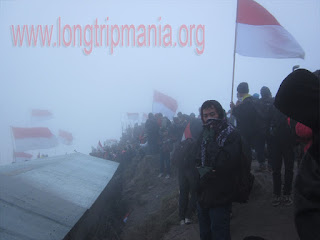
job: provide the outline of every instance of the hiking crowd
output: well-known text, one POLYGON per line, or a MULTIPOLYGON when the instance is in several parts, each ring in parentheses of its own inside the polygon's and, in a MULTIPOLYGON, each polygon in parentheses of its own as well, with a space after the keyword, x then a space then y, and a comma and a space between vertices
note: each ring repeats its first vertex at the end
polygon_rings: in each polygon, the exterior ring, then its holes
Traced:
MULTIPOLYGON (((191 223, 193 214, 197 212, 199 222, 200 236, 202 240, 230 240, 230 221, 232 214, 232 202, 244 203, 248 201, 254 178, 251 172, 251 165, 253 157, 259 164, 258 171, 272 174, 273 182, 273 196, 271 204, 275 207, 281 205, 290 205, 294 202, 295 223, 300 239, 320 239, 320 190, 319 127, 319 94, 320 70, 313 73, 303 69, 297 69, 287 76, 281 85, 275 97, 273 97, 269 88, 264 85, 260 91, 260 95, 250 96, 249 91, 249 85, 245 82, 240 83, 237 88, 237 103, 230 102, 230 110, 227 114, 219 102, 215 100, 205 101, 200 108, 198 117, 194 113, 187 115, 180 112, 171 121, 160 113, 156 114, 150 113, 145 124, 129 127, 123 135, 118 145, 105 148, 105 152, 94 151, 92 155, 118 161, 125 159, 129 161, 135 154, 144 154, 159 155, 159 177, 170 178, 172 165, 178 168, 179 191, 179 216, 181 225, 191 223), (293 189, 295 159, 297 159, 298 172, 293 189)), ((249 237, 245 239, 264 239, 257 237, 249 237)))

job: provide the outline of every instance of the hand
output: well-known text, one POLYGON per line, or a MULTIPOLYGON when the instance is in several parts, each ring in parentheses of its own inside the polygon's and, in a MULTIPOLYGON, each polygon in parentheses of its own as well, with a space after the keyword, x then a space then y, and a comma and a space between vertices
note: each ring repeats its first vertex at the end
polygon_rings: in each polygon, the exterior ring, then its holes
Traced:
POLYGON ((236 105, 232 102, 230 102, 230 107, 232 110, 235 106, 236 105))

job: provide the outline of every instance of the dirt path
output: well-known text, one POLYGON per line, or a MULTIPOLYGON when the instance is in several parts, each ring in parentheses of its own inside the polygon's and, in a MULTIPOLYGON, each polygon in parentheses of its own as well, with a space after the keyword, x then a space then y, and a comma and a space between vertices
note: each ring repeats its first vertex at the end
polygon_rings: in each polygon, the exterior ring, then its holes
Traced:
MULTIPOLYGON (((233 240, 241 240, 247 236, 259 236, 264 238, 267 240, 299 240, 294 226, 293 215, 293 206, 284 206, 274 207, 271 205, 272 191, 272 177, 271 173, 259 173, 255 172, 256 179, 251 198, 247 204, 233 204, 233 217, 231 221, 231 236, 233 240)), ((188 226, 173 226, 163 239, 166 240, 196 240, 200 239, 199 234, 199 229, 197 224, 193 224, 188 226)), ((256 168, 255 164, 253 167, 256 168)))
MULTIPOLYGON (((158 164, 159 158, 148 156, 144 158, 132 163, 127 175, 125 175, 126 181, 123 192, 123 196, 127 203, 127 207, 130 212, 128 219, 124 226, 120 239, 127 240, 154 240, 158 239, 171 240, 199 240, 199 228, 197 223, 182 226, 178 225, 179 221, 178 216, 178 182, 177 178, 174 174, 170 179, 158 178, 158 164)), ((233 240, 241 240, 247 236, 259 236, 269 240, 299 240, 293 222, 293 206, 285 207, 286 206, 273 207, 271 204, 272 190, 272 177, 271 173, 259 173, 254 170, 256 179, 250 200, 247 204, 233 204, 233 217, 231 221, 231 234, 233 240)), ((253 163, 253 169, 257 168, 256 163, 253 163)))

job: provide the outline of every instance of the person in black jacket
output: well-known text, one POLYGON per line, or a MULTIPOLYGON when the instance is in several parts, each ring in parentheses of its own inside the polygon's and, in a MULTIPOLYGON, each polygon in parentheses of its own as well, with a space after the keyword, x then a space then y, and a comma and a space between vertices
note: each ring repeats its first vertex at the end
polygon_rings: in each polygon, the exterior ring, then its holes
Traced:
POLYGON ((292 192, 293 173, 294 165, 294 139, 286 116, 273 106, 270 109, 270 118, 269 145, 270 149, 272 162, 273 188, 273 194, 272 205, 277 206, 281 204, 288 206, 292 204, 291 192, 292 192), (284 181, 282 181, 282 175, 281 177, 282 167, 283 162, 284 164, 284 181), (283 182, 283 190, 281 188, 283 182))
POLYGON ((231 207, 234 196, 238 171, 241 159, 241 138, 239 134, 232 125, 227 122, 224 111, 220 103, 214 100, 209 100, 204 102, 201 108, 201 117, 203 124, 203 130, 198 140, 196 149, 198 150, 196 157, 197 168, 200 176, 198 190, 198 202, 197 206, 201 240, 230 240, 230 215, 231 207))
POLYGON ((245 145, 246 151, 246 155, 251 158, 251 148, 255 149, 257 154, 257 158, 260 168, 258 169, 262 171, 266 170, 264 150, 265 146, 265 134, 266 130, 263 122, 263 118, 260 113, 258 105, 258 100, 253 98, 249 93, 248 83, 243 82, 238 85, 237 89, 238 95, 240 99, 239 104, 235 105, 232 101, 230 104, 230 107, 233 115, 236 119, 237 123, 237 127, 243 139, 245 145))
POLYGON ((146 134, 147 134, 148 142, 149 154, 156 154, 158 151, 159 132, 159 127, 155 118, 153 114, 149 112, 148 117, 148 118, 145 124, 146 134))
POLYGON ((271 118, 270 115, 272 107, 273 107, 274 99, 269 88, 265 86, 263 86, 260 90, 261 97, 259 100, 259 106, 261 109, 260 111, 263 115, 264 129, 266 130, 264 134, 267 147, 268 168, 268 169, 271 173, 272 171, 272 165, 271 148, 270 147, 272 143, 272 141, 270 137, 270 131, 269 133, 270 127, 270 122, 271 118))
POLYGON ((195 118, 195 116, 190 118, 190 135, 185 137, 185 139, 178 145, 177 150, 175 156, 178 163, 179 198, 179 211, 180 225, 192 223, 192 217, 196 209, 196 204, 197 196, 196 189, 198 181, 198 173, 196 169, 195 156, 194 157, 195 152, 194 150, 195 144, 202 130, 202 125, 201 120, 195 118))
POLYGON ((314 74, 304 69, 298 69, 287 76, 282 83, 276 95, 274 105, 283 113, 289 117, 311 128, 313 133, 312 144, 301 161, 295 183, 294 190, 294 206, 295 222, 298 234, 301 240, 313 240, 320 239, 320 153, 320 143, 319 139, 320 123, 320 79, 314 74))

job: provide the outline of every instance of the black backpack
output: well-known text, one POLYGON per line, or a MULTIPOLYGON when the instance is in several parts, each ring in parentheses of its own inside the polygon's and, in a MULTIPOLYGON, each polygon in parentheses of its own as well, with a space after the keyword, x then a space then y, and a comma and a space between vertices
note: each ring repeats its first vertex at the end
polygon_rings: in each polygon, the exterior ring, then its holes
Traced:
POLYGON ((267 127, 268 115, 269 109, 272 104, 271 103, 263 102, 259 99, 256 99, 252 98, 251 101, 253 112, 254 119, 252 119, 252 127, 255 129, 256 133, 262 134, 265 135, 267 131, 267 127))
POLYGON ((241 163, 240 165, 238 178, 236 182, 236 189, 234 197, 234 202, 242 203, 246 203, 248 201, 250 193, 252 189, 255 177, 254 176, 251 172, 251 160, 248 156, 247 157, 243 148, 243 142, 242 144, 241 159, 241 163))

